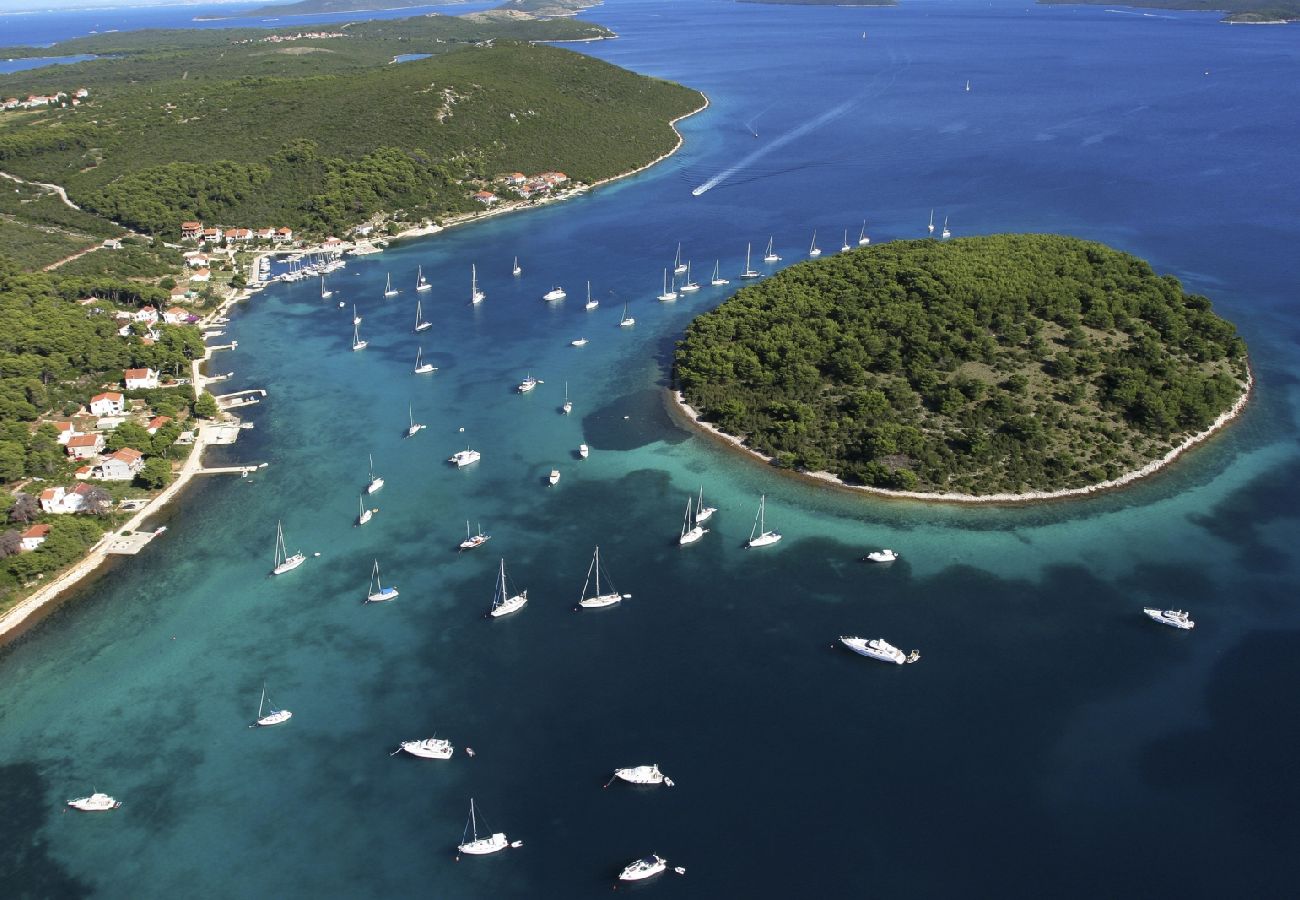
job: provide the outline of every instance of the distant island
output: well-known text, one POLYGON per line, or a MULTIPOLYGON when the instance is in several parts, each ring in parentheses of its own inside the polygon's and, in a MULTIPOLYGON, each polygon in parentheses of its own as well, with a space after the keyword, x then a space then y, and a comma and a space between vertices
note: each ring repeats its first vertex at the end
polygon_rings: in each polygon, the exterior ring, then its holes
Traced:
POLYGON ((1026 499, 1064 491, 1084 491, 1151 470, 1240 409, 1250 385, 1245 345, 1232 325, 1215 315, 1207 298, 1186 294, 1173 276, 1158 276, 1144 261, 1096 243, 1052 235, 997 235, 975 238, 895 242, 799 264, 748 288, 693 321, 676 351, 674 372, 681 399, 693 415, 782 467, 830 474, 845 483, 949 499, 1026 499))
MULTIPOLYGON (((383 11, 401 9, 421 5, 417 0, 300 0, 292 3, 274 3, 228 16, 211 15, 202 17, 196 17, 194 21, 216 21, 229 18, 252 18, 272 16, 289 16, 374 11, 383 11)), ((465 0, 447 0, 448 3, 465 2, 465 0)))
MULTIPOLYGON (((1233 24, 1283 24, 1300 20, 1300 0, 1198 0, 1130 0, 1119 5, 1127 7, 1227 13, 1221 21, 1233 24)), ((1081 4, 1111 6, 1117 5, 1109 0, 1038 0, 1039 3, 1056 5, 1081 4)))
POLYGON ((837 6, 868 7, 875 7, 898 6, 898 0, 737 0, 737 2, 744 3, 775 5, 808 5, 837 6))

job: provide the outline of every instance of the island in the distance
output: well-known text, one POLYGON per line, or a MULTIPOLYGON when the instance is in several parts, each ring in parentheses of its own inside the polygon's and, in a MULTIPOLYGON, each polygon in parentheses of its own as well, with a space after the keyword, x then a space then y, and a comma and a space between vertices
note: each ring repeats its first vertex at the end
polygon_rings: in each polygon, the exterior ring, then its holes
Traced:
MULTIPOLYGON (((1121 5, 1129 7, 1224 13, 1222 21, 1231 24, 1283 24, 1300 20, 1300 0, 1127 0, 1121 5)), ((1038 0, 1039 3, 1058 5, 1079 3, 1083 4, 1113 6, 1112 0, 1038 0)))
POLYGON ((1091 491, 1150 472, 1239 411, 1250 389, 1246 347, 1232 324, 1215 315, 1207 298, 1185 293, 1175 277, 1157 275, 1145 261, 1096 243, 1061 236, 1004 234, 947 241, 915 240, 865 248, 794 266, 739 293, 691 323, 675 354, 675 378, 681 402, 695 419, 783 467, 832 475, 843 483, 946 499, 1026 499, 1091 491))

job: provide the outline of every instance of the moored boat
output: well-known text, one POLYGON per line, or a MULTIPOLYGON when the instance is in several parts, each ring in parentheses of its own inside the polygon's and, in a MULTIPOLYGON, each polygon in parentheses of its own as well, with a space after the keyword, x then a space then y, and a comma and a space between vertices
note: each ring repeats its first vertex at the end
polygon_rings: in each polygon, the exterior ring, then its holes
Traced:
POLYGON ((556 485, 559 481, 561 477, 561 472, 557 469, 552 469, 547 478, 548 484, 552 486, 556 485))
POLYGON ((474 800, 471 799, 470 817, 462 837, 462 841, 457 848, 459 852, 471 855, 484 855, 494 853, 512 846, 516 846, 520 843, 511 844, 504 833, 494 833, 480 839, 477 834, 477 819, 474 800))
POLYGON ((474 549, 481 546, 491 539, 491 535, 482 532, 481 523, 477 534, 472 533, 467 519, 466 524, 467 538, 459 543, 459 550, 467 550, 474 549))
POLYGON ((746 548, 756 548, 774 544, 782 540, 782 535, 774 530, 767 530, 765 526, 765 496, 761 496, 759 509, 753 526, 751 530, 751 535, 746 544, 746 548))
POLYGON ((622 599, 631 598, 631 594, 620 594, 614 586, 607 573, 604 573, 605 591, 601 590, 602 568, 601 570, 599 547, 597 546, 583 587, 578 606, 582 608, 598 608, 611 606, 619 603, 622 599), (593 589, 592 595, 588 595, 587 591, 589 586, 593 589))
POLYGON ((373 566, 371 579, 366 602, 371 603, 384 602, 392 600, 399 596, 399 591, 395 586, 383 587, 378 562, 376 558, 373 566))
POLYGON ((639 859, 628 865, 620 872, 619 880, 624 882, 639 881, 652 877, 661 873, 666 869, 667 861, 656 854, 652 854, 646 857, 639 859))
POLYGON ((465 450, 458 451, 447 461, 454 464, 459 468, 478 462, 481 457, 480 452, 467 447, 465 450))
POLYGON ((288 710, 278 709, 269 700, 264 683, 257 717, 254 723, 255 727, 267 727, 281 724, 292 718, 292 712, 288 710))
POLYGON ((1189 617, 1189 613, 1181 610, 1162 610, 1155 608, 1144 608, 1143 613, 1156 622, 1183 630, 1193 629, 1195 624, 1189 617))
POLYGON ((869 552, 866 556, 867 561, 878 563, 882 563, 893 562, 899 558, 899 554, 889 548, 885 548, 880 550, 869 552))
POLYGON ((106 794, 97 791, 88 796, 69 800, 66 805, 80 811, 91 812, 109 811, 122 806, 121 802, 106 794))
POLYGON ((900 665, 907 661, 907 656, 895 646, 882 639, 866 639, 854 636, 841 636, 839 640, 845 646, 857 654, 882 661, 894 663, 900 665))
POLYGON ((272 572, 273 576, 284 574, 295 569, 305 561, 305 555, 300 551, 292 555, 287 554, 281 523, 277 520, 277 531, 275 555, 275 560, 272 572))
POLYGON ((426 759, 446 760, 451 758, 455 749, 449 740, 431 737, 426 739, 405 741, 400 744, 397 752, 404 752, 410 755, 426 759))
POLYGON ((491 606, 489 610, 489 616, 493 618, 501 617, 516 612, 524 607, 528 603, 527 590, 512 593, 506 573, 503 557, 500 564, 498 577, 491 606))
POLYGON ((566 298, 567 294, 561 286, 557 285, 543 295, 542 299, 549 302, 562 300, 566 298))
POLYGON ((671 787, 675 783, 661 772, 657 764, 652 764, 633 767, 621 768, 614 770, 615 778, 634 784, 645 785, 657 785, 661 784, 671 787))

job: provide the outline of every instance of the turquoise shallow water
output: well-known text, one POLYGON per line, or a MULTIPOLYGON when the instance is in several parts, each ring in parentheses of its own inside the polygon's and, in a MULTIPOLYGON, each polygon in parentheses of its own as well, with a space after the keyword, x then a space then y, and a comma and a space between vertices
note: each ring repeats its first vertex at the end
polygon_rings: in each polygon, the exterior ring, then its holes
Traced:
POLYGON ((0 658, 0 790, 6 798, 0 874, 19 896, 603 896, 623 863, 653 850, 690 870, 653 887, 672 896, 1019 895, 1291 894, 1298 786, 1286 755, 1297 734, 1287 692, 1296 681, 1296 401, 1295 126, 1300 60, 1290 29, 1231 29, 1190 13, 1152 19, 1091 9, 919 3, 884 11, 626 0, 587 13, 622 36, 580 51, 706 90, 713 107, 683 124, 685 149, 654 170, 572 202, 452 230, 351 263, 332 286, 364 315, 365 352, 349 352, 349 313, 319 300, 315 284, 274 287, 241 309, 228 333, 241 345, 213 365, 271 393, 237 447, 213 457, 271 463, 249 482, 213 478, 167 514, 172 528, 141 557, 113 567, 0 658), (1249 340, 1260 389, 1241 421, 1166 473, 1130 489, 1086 501, 1012 509, 940 507, 848 495, 790 480, 673 426, 660 394, 673 342, 693 315, 726 296, 710 288, 670 306, 652 300, 679 240, 697 275, 738 272, 747 240, 799 259, 815 227, 827 252, 867 217, 873 240, 917 236, 933 206, 961 234, 1044 229, 1095 238, 1142 255, 1209 295, 1249 340), (496 858, 452 860, 472 795, 489 822, 526 845, 496 858), (572 612, 595 543, 629 602, 607 612, 572 612), (924 658, 897 670, 830 650, 840 633, 881 635, 924 658), (387 756, 399 741, 439 733, 478 753, 439 764, 387 756), (683 504, 699 486, 720 510, 700 545, 673 546, 683 504), (614 767, 656 761, 678 782, 672 790, 600 789, 614 767), (531 604, 511 620, 484 621, 500 556, 531 604), (267 577, 277 518, 294 548, 322 555, 274 582, 267 577), (127 801, 113 816, 64 816, 59 803, 94 786, 127 801), (351 527, 370 452, 387 482, 369 526, 351 527), (743 551, 760 493, 785 541, 765 551, 743 551), (263 681, 295 718, 278 730, 248 730, 263 681), (1188 635, 1148 624, 1142 605, 1190 607, 1199 626, 1188 635), (374 558, 402 597, 383 607, 361 605, 374 558), (419 265, 436 286, 423 303, 434 329, 411 335, 419 265), (466 518, 495 534, 485 550, 456 554, 466 518), (859 563, 864 551, 887 544, 904 555, 889 568, 859 563), (468 440, 485 458, 460 472, 443 461, 468 440), (467 306, 472 262, 489 297, 480 308, 467 306), (439 372, 409 374, 420 341, 439 372), (526 397, 512 390, 529 371, 546 382, 526 397), (408 403, 427 430, 403 441, 408 403), (558 282, 571 297, 548 308, 539 296, 558 282), (1152 860, 1155 845, 1176 848, 1177 865, 1152 860), (582 310, 587 278, 601 308, 582 310), (380 298, 387 272, 404 293, 380 298), (575 414, 558 414, 567 381, 575 414), (625 302, 638 325, 616 327, 625 302))

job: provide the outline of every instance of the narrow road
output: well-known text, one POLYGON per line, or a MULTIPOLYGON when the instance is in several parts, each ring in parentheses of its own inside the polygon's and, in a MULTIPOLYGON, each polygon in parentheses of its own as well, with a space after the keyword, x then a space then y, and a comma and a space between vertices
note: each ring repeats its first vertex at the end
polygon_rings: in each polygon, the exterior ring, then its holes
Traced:
POLYGON ((81 211, 81 208, 70 200, 64 188, 55 184, 28 181, 8 173, 0 172, 0 176, 17 183, 30 185, 44 188, 57 194, 61 199, 64 204, 75 210, 81 211))

